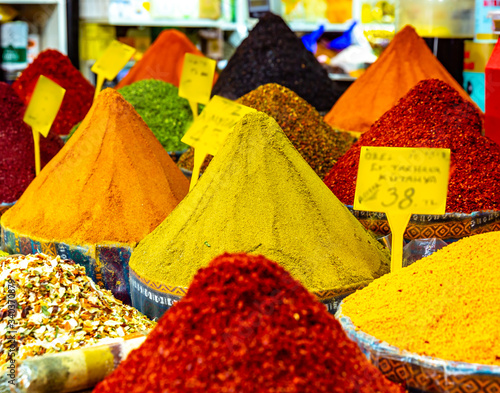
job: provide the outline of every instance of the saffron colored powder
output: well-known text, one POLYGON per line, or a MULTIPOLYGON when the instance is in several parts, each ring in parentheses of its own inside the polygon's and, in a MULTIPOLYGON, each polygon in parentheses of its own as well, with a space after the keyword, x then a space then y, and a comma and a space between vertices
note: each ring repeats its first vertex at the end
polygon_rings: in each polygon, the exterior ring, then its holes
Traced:
POLYGON ((57 155, 33 181, 18 202, 1 217, 2 226, 14 232, 46 241, 54 240, 71 244, 94 244, 98 242, 111 241, 134 245, 164 220, 188 192, 189 183, 133 107, 114 89, 107 89, 100 93, 90 111, 76 132, 57 155))
POLYGON ((160 392, 179 393, 211 393, 228 392, 251 393, 259 392, 328 393, 394 393, 403 391, 400 387, 389 381, 370 363, 355 344, 347 338, 340 325, 314 297, 282 268, 264 257, 241 254, 225 254, 214 259, 207 268, 201 269, 195 277, 185 297, 165 314, 140 348, 133 351, 115 371, 95 388, 94 393, 156 393, 160 392))
POLYGON ((51 130, 57 134, 66 135, 70 132, 73 126, 84 118, 92 105, 94 93, 94 88, 72 64, 68 57, 55 50, 47 49, 39 54, 33 62, 27 67, 13 84, 13 87, 26 105, 28 104, 39 77, 41 75, 51 79, 65 89, 66 91, 62 104, 52 126, 51 130))
POLYGON ((337 197, 346 204, 353 205, 361 146, 422 147, 451 149, 451 162, 446 211, 451 212, 469 213, 484 210, 500 210, 500 147, 490 139, 481 135, 481 118, 475 107, 448 84, 436 79, 428 79, 420 82, 403 97, 392 109, 385 113, 335 165, 326 177, 325 182, 337 197))
MULTIPOLYGON (((19 198, 35 176, 34 142, 31 128, 23 120, 24 113, 26 108, 11 86, 0 81, 0 198, 0 203, 13 203, 19 198)), ((63 146, 62 140, 51 131, 47 137, 40 136, 41 164, 43 168, 50 160, 63 146)))

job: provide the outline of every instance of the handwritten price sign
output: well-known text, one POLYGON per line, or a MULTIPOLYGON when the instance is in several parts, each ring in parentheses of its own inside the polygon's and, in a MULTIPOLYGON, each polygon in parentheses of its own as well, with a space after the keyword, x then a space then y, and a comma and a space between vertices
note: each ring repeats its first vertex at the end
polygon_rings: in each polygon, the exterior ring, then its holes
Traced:
POLYGON ((45 76, 41 75, 38 80, 23 118, 24 122, 32 127, 34 142, 36 175, 38 175, 41 167, 40 158, 40 133, 46 138, 61 106, 66 90, 45 76))
POLYGON ((402 267, 402 254, 403 236, 411 214, 430 214, 437 215, 445 213, 450 163, 450 149, 373 147, 364 146, 361 150, 355 196, 354 209, 366 211, 385 212, 388 218, 393 237, 391 270, 402 267))
POLYGON ((184 58, 183 69, 179 86, 179 96, 189 100, 195 119, 198 115, 197 103, 207 104, 210 100, 212 86, 214 78, 216 63, 214 60, 188 53, 186 53, 184 58))
POLYGON ((200 169, 207 154, 215 156, 224 143, 228 135, 236 123, 240 120, 247 114, 255 111, 255 110, 222 97, 215 95, 204 109, 199 117, 193 123, 182 139, 183 142, 195 148, 193 173, 191 179, 191 190, 196 183, 199 176, 200 169))

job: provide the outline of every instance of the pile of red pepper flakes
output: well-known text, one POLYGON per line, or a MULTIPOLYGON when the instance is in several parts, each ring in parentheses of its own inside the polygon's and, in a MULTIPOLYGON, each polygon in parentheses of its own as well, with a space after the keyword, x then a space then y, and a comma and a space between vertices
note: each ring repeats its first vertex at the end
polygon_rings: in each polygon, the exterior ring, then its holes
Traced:
POLYGON ((299 282, 294 280, 283 268, 263 257, 243 254, 225 254, 214 259, 208 267, 200 270, 195 277, 185 297, 165 314, 140 348, 132 352, 122 364, 106 379, 97 386, 93 393, 115 392, 131 393, 188 392, 197 393, 236 392, 240 393, 271 392, 296 393, 403 392, 402 388, 386 379, 365 357, 354 342, 347 338, 340 325, 327 311, 299 282))
POLYGON ((436 79, 428 79, 420 82, 405 95, 395 106, 376 121, 368 132, 364 133, 360 139, 333 167, 324 180, 327 185, 343 203, 353 205, 361 146, 417 147, 442 148, 451 148, 451 163, 446 212, 467 213, 484 210, 500 210, 500 147, 490 139, 481 135, 482 126, 480 115, 472 104, 462 98, 458 92, 444 82, 436 79))
MULTIPOLYGON (((35 175, 34 143, 31 128, 23 120, 25 106, 10 85, 0 82, 0 198, 0 203, 11 203, 16 201, 21 195, 33 179, 35 175)), ((47 138, 40 137, 41 163, 43 167, 62 148, 63 143, 60 137, 50 132, 47 138)))
POLYGON ((94 88, 72 64, 68 57, 55 50, 49 49, 40 53, 35 59, 13 84, 13 87, 27 106, 29 102, 33 91, 40 75, 44 75, 63 87, 66 91, 61 107, 52 126, 51 130, 57 134, 62 135, 67 135, 75 124, 83 120, 92 105, 94 93, 94 88))

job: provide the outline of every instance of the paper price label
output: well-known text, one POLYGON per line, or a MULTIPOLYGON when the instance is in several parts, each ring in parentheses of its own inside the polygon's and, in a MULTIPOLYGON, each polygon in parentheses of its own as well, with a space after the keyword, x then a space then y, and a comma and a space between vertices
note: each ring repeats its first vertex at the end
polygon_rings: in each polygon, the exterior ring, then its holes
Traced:
POLYGON ((216 155, 219 149, 224 143, 227 136, 236 123, 249 113, 255 112, 255 109, 242 105, 228 99, 218 96, 214 96, 202 112, 199 117, 195 120, 182 139, 183 142, 191 146, 205 150, 207 154, 216 155))
POLYGON ((66 90, 45 76, 41 75, 38 80, 23 118, 24 122, 31 126, 34 140, 35 160, 36 174, 38 175, 41 169, 40 156, 40 133, 46 138, 61 106, 66 90))
POLYGON ((113 80, 129 61, 135 52, 135 48, 133 48, 114 39, 103 54, 95 63, 90 70, 97 74, 97 78, 95 98, 99 93, 101 91, 104 80, 113 80))
POLYGON ((214 60, 208 58, 186 53, 184 60, 182 73, 179 88, 179 96, 187 99, 193 102, 207 104, 210 100, 215 71, 216 63, 214 60))
POLYGON ((92 72, 102 75, 106 80, 113 80, 129 61, 135 52, 135 48, 131 47, 116 40, 113 40, 101 57, 94 64, 91 69, 92 72))
POLYGON ((420 148, 369 147, 361 147, 358 173, 354 203, 354 210, 381 212, 386 212, 392 234, 392 254, 391 271, 402 267, 402 251, 404 231, 412 214, 430 214, 437 215, 445 213, 450 163, 450 149, 420 148))

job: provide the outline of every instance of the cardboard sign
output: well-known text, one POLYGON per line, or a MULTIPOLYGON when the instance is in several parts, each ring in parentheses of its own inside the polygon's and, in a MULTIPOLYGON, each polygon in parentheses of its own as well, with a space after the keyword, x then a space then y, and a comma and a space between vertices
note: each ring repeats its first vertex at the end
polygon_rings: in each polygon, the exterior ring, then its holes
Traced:
POLYGON ((450 163, 450 149, 378 147, 365 147, 361 149, 354 204, 354 210, 382 212, 386 213, 391 228, 393 240, 392 245, 392 256, 391 271, 402 267, 402 256, 403 236, 411 214, 426 214, 437 215, 445 213, 450 163))

